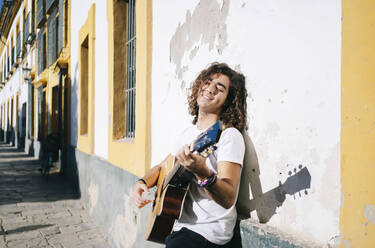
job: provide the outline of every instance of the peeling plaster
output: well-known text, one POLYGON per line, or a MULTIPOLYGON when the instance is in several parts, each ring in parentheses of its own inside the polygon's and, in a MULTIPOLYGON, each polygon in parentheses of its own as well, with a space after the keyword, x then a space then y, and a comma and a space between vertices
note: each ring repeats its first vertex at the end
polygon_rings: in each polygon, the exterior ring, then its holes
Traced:
POLYGON ((375 212, 374 205, 370 204, 368 205, 366 205, 364 209, 364 217, 367 219, 372 223, 370 224, 375 224, 375 212))
POLYGON ((90 202, 89 208, 89 212, 91 216, 92 214, 94 209, 98 201, 98 185, 91 181, 89 186, 88 188, 89 204, 90 202))
POLYGON ((342 241, 342 237, 341 235, 337 235, 337 236, 332 237, 329 241, 327 245, 328 248, 338 248, 340 245, 342 241))
POLYGON ((175 74, 182 77, 184 67, 182 67, 182 61, 186 53, 190 51, 189 59, 192 60, 196 55, 201 46, 196 44, 202 44, 200 45, 208 44, 209 50, 210 51, 215 48, 220 55, 223 51, 227 45, 228 47, 227 38, 227 27, 226 23, 229 7, 229 0, 223 0, 221 4, 214 0, 201 0, 191 14, 189 9, 186 13, 185 23, 181 24, 180 22, 174 34, 171 39, 170 44, 170 58, 171 62, 175 63, 176 67, 175 74))

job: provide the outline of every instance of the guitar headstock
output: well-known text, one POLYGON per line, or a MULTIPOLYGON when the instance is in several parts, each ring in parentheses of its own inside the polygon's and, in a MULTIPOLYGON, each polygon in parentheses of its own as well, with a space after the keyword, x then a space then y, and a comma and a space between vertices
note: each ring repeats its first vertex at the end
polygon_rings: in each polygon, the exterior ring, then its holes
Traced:
POLYGON ((208 154, 207 156, 211 153, 217 148, 213 146, 213 145, 219 141, 220 136, 223 129, 223 125, 221 121, 217 121, 217 122, 198 136, 191 146, 191 150, 193 151, 197 151, 200 153, 204 152, 208 154))
POLYGON ((284 193, 291 195, 293 195, 298 192, 302 190, 306 190, 306 189, 311 187, 311 176, 306 166, 302 168, 301 164, 299 170, 297 173, 297 169, 294 169, 295 174, 292 175, 292 172, 289 172, 289 176, 286 181, 282 184, 279 186, 281 186, 284 193))

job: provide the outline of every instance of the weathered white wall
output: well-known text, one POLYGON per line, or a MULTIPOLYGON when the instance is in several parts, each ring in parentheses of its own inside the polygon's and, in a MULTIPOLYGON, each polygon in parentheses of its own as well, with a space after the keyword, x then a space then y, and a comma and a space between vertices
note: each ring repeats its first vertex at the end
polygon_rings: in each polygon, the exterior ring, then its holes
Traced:
POLYGON ((169 151, 169 139, 185 128, 191 119, 187 112, 186 90, 202 68, 206 67, 208 63, 215 61, 225 62, 243 72, 247 79, 248 98, 249 134, 254 143, 259 160, 260 176, 263 192, 271 190, 287 179, 288 173, 301 164, 307 167, 311 175, 311 189, 305 194, 288 195, 282 206, 278 208, 268 224, 303 238, 326 244, 339 233, 340 193, 340 163, 339 158, 340 136, 340 84, 341 4, 340 0, 332 1, 290 0, 281 2, 274 0, 239 1, 211 0, 177 1, 153 1, 152 133, 152 163, 157 164, 169 151))
POLYGON ((94 1, 87 0, 83 1, 71 1, 71 72, 72 83, 71 108, 72 112, 71 131, 71 145, 77 146, 78 111, 79 81, 79 30, 84 25, 88 15, 89 10, 94 2, 96 4, 95 17, 95 30, 96 34, 95 41, 95 116, 94 124, 95 126, 94 135, 94 151, 95 155, 104 158, 108 157, 108 78, 108 28, 106 4, 106 1, 94 1))
MULTIPOLYGON (((31 54, 28 52, 26 59, 26 64, 19 64, 14 73, 13 73, 3 89, 0 92, 0 104, 7 102, 14 96, 14 116, 18 118, 19 116, 18 130, 20 131, 22 128, 22 120, 21 111, 23 103, 27 102, 27 84, 23 84, 24 81, 22 71, 22 67, 27 67, 31 68, 30 58, 31 54), (19 94, 19 99, 18 110, 16 110, 16 97, 17 91, 19 94)), ((10 47, 12 35, 13 35, 13 40, 14 48, 16 51, 17 40, 17 36, 16 27, 19 19, 19 28, 21 32, 21 45, 23 42, 23 25, 24 21, 23 16, 23 8, 27 1, 27 6, 26 15, 31 9, 31 0, 29 0, 22 3, 17 13, 11 26, 10 31, 6 40, 5 44, 10 47)), ((5 46, 0 55, 0 61, 3 61, 3 58, 7 58, 10 53, 5 46)), ((7 120, 6 116, 4 116, 5 121, 4 122, 4 128, 5 128, 7 120)), ((13 118, 13 125, 17 124, 16 123, 16 118, 13 118)), ((5 111, 6 115, 8 115, 7 108, 5 111)), ((4 107, 5 106, 9 107, 5 103, 4 107)), ((4 69, 2 66, 1 71, 4 69)), ((26 47, 29 49, 29 46, 26 47)))

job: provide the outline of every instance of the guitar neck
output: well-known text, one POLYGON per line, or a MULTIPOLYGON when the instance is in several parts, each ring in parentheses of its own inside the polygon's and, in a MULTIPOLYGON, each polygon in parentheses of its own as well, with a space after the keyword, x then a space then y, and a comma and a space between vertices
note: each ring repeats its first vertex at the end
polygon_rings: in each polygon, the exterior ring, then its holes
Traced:
POLYGON ((187 187, 187 186, 193 178, 194 177, 193 173, 192 173, 186 169, 185 168, 185 167, 180 164, 176 162, 175 164, 167 174, 163 183, 162 189, 164 190, 168 185, 172 185, 180 187, 187 187))

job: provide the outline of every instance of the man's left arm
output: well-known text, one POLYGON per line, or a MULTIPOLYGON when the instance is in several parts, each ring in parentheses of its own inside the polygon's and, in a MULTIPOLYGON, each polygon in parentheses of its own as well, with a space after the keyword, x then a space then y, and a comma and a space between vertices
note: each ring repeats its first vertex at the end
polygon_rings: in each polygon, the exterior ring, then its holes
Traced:
POLYGON ((205 188, 206 192, 210 195, 211 198, 224 208, 228 209, 234 205, 236 198, 237 190, 239 183, 241 172, 241 165, 233 162, 222 161, 218 163, 218 173, 217 178, 215 183, 205 188))

